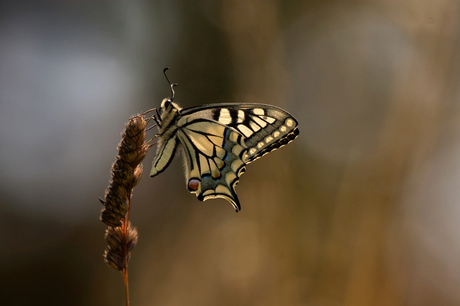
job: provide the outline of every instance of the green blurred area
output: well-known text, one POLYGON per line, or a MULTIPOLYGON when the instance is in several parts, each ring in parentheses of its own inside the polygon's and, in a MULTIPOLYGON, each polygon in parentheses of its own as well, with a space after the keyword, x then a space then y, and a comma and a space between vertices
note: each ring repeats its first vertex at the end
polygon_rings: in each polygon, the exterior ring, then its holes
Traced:
POLYGON ((131 305, 458 305, 460 301, 460 234, 459 217, 460 153, 459 55, 460 3, 446 0, 298 1, 91 1, 0 2, 0 168, 0 243, 0 305, 124 305, 124 288, 122 276, 102 263, 104 224, 97 220, 101 207, 97 198, 104 194, 120 134, 129 116, 157 106, 170 92, 161 70, 168 65, 170 81, 178 84, 175 101, 183 107, 229 101, 267 103, 287 109, 299 122, 300 135, 292 144, 268 155, 248 167, 237 188, 242 210, 237 215, 225 200, 200 202, 185 189, 181 156, 163 173, 152 180, 147 174, 156 149, 152 147, 144 162, 145 175, 134 192, 130 219, 140 234, 129 264, 131 305))

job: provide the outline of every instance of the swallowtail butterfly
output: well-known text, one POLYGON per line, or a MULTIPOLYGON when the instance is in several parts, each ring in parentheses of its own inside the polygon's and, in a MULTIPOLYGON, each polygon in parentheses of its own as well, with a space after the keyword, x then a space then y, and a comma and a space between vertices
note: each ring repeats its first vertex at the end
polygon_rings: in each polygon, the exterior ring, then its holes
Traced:
POLYGON ((177 150, 182 150, 185 162, 186 187, 191 193, 195 193, 200 201, 216 198, 223 198, 230 202, 238 213, 241 208, 235 189, 240 177, 246 171, 246 165, 268 153, 281 147, 293 141, 299 135, 298 124, 295 118, 283 109, 270 105, 251 103, 227 103, 211 104, 183 109, 173 102, 174 96, 173 87, 178 84, 171 84, 172 97, 163 100, 155 118, 159 131, 157 152, 149 175, 153 177, 164 171, 172 160, 177 150))

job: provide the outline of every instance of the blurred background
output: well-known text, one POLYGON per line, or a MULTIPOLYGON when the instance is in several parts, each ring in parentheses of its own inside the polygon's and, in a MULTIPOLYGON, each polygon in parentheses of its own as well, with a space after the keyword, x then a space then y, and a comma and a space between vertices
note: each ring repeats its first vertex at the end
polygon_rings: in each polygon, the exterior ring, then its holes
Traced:
POLYGON ((130 268, 131 305, 290 305, 294 306, 385 305, 460 305, 460 86, 460 2, 447 0, 293 1, 270 0, 248 1, 1 1, 0 8, 0 305, 125 305, 122 275, 103 263, 105 225, 98 219, 102 207, 97 198, 103 196, 110 179, 110 170, 125 123, 131 115, 156 107, 170 92, 161 70, 170 66, 169 79, 177 83, 176 100, 183 107, 219 102, 252 102, 276 105, 290 111, 299 121, 300 137, 290 145, 250 164, 237 189, 243 210, 237 214, 226 200, 199 201, 186 190, 181 158, 176 158, 167 171, 152 180, 148 175, 156 149, 152 147, 144 162, 145 176, 135 189, 130 218, 139 231, 139 243, 132 253, 130 268))

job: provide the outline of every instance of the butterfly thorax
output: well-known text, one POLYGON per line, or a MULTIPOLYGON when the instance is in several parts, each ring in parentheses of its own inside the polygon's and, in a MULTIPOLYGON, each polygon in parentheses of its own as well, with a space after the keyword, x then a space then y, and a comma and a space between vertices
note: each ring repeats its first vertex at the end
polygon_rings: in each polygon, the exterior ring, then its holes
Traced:
POLYGON ((159 120, 160 124, 159 129, 160 135, 163 136, 166 134, 171 134, 175 131, 181 108, 177 104, 173 102, 169 99, 164 99, 161 104, 159 111, 160 116, 159 120))

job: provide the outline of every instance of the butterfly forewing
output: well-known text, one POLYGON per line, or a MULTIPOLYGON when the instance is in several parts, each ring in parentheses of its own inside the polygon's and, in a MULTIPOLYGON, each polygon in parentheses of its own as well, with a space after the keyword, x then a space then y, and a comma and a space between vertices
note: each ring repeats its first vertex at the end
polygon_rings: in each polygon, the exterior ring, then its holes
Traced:
POLYGON ((248 149, 248 153, 245 162, 249 163, 271 151, 280 148, 295 139, 299 133, 297 126, 299 126, 295 118, 281 108, 262 104, 234 103, 224 103, 220 104, 210 104, 199 107, 186 109, 180 112, 184 118, 197 117, 206 118, 214 120, 223 125, 235 128, 240 134, 244 136, 244 142, 248 149))

